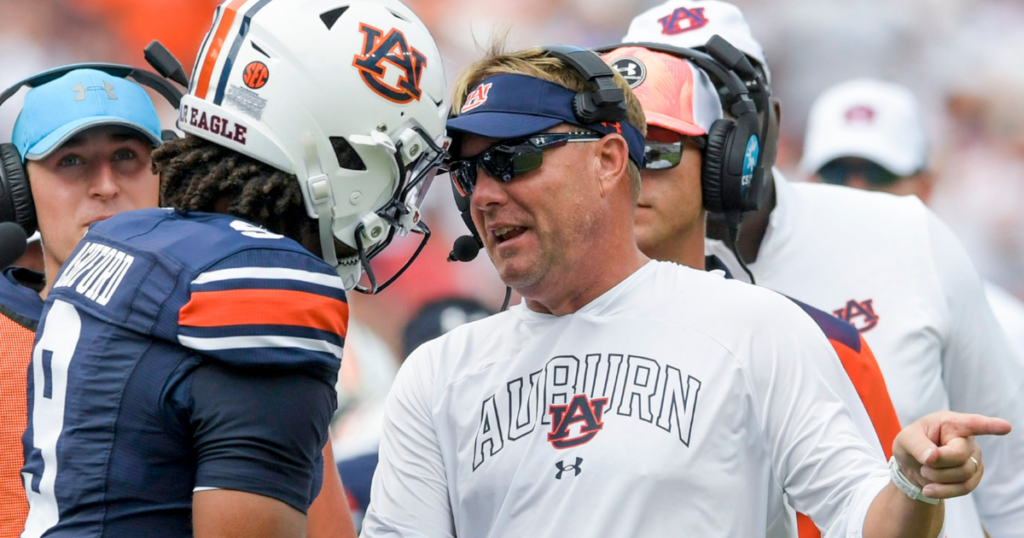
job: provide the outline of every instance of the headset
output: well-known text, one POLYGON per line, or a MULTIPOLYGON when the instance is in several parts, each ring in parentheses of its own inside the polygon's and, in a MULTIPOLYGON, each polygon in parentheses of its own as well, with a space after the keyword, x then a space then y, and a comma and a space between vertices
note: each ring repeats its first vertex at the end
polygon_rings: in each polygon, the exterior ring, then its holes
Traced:
MULTIPOLYGON (((562 60, 580 74, 588 82, 588 88, 576 94, 573 103, 573 111, 579 123, 584 124, 603 122, 613 123, 627 120, 627 106, 624 91, 614 83, 614 71, 595 52, 575 46, 557 45, 542 48, 543 52, 549 56, 562 60)), ((447 260, 468 262, 474 259, 483 247, 483 243, 472 221, 469 198, 461 195, 452 181, 452 189, 456 205, 472 235, 458 237, 447 260)))
MULTIPOLYGON (((156 40, 145 48, 145 59, 160 75, 127 65, 108 63, 80 63, 58 67, 39 73, 17 83, 0 94, 0 107, 23 87, 33 88, 51 82, 72 71, 80 69, 93 69, 121 78, 131 78, 139 84, 153 89, 169 102, 177 110, 184 94, 168 81, 171 80, 187 88, 188 80, 181 65, 163 45, 156 40)), ((27 172, 16 147, 11 143, 1 143, 0 148, 0 222, 14 222, 21 226, 27 235, 32 235, 37 229, 36 214, 27 172)), ((163 130, 162 137, 166 140, 177 138, 177 134, 170 130, 163 130)))
POLYGON ((606 53, 623 47, 641 47, 691 61, 709 75, 716 83, 723 108, 737 119, 724 118, 715 121, 709 129, 703 154, 701 178, 704 207, 708 212, 739 216, 743 213, 761 209, 765 184, 769 179, 762 156, 762 149, 768 133, 768 121, 758 122, 758 110, 768 114, 771 108, 769 87, 744 54, 719 36, 715 34, 705 46, 707 53, 660 43, 641 42, 616 44, 595 49, 597 53, 606 53))

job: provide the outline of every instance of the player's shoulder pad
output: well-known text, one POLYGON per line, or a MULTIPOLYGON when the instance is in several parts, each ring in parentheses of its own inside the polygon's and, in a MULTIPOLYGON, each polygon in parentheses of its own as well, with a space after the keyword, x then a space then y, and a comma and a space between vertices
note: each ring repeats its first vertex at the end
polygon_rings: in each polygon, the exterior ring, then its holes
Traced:
POLYGON ((860 353, 861 343, 860 332, 852 325, 825 312, 804 303, 789 296, 785 296, 806 312, 818 326, 826 336, 830 340, 840 343, 856 352, 860 353))
POLYGON ((180 212, 164 208, 153 208, 122 213, 93 225, 89 233, 98 238, 108 238, 114 242, 123 243, 135 249, 159 253, 161 258, 170 258, 188 269, 197 270, 246 250, 279 250, 312 257, 314 256, 293 240, 231 215, 197 212, 180 212))

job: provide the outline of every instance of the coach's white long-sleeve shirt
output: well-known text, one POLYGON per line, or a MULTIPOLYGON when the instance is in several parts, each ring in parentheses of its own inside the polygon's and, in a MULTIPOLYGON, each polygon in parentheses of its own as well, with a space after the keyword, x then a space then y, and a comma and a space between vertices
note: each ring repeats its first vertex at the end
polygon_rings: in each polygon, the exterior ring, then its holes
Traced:
MULTIPOLYGON (((857 326, 873 351, 887 383, 892 401, 903 426, 940 409, 1007 418, 1015 430, 1005 437, 978 436, 985 464, 985 477, 971 496, 947 502, 946 529, 950 536, 981 536, 973 504, 992 538, 1021 537, 1024 527, 1024 363, 1018 360, 986 300, 983 284, 959 241, 945 225, 914 196, 901 197, 822 184, 788 183, 775 171, 777 202, 756 261, 748 265, 758 284, 787 295, 842 318, 857 326)), ((738 279, 746 279, 728 248, 720 241, 708 240, 706 251, 719 257, 738 279)))
POLYGON ((593 536, 631 538, 641 536, 763 537, 784 490, 798 510, 810 515, 830 536, 859 537, 869 504, 890 479, 883 457, 859 436, 855 423, 867 420, 863 409, 851 410, 841 402, 853 388, 822 331, 798 306, 776 293, 670 263, 652 262, 574 314, 559 317, 537 313, 520 304, 507 312, 462 327, 419 348, 403 365, 389 396, 378 465, 363 530, 363 537, 490 537, 593 536))

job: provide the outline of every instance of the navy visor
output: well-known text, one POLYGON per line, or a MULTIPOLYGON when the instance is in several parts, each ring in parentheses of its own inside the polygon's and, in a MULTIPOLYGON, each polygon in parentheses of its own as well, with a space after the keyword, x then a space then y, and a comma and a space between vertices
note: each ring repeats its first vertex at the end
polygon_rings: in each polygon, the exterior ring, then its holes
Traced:
POLYGON ((499 74, 484 79, 468 93, 459 116, 448 120, 447 125, 448 130, 497 139, 509 139, 527 137, 563 123, 573 124, 603 134, 618 133, 624 137, 627 143, 631 160, 642 168, 645 143, 644 138, 636 127, 625 121, 612 123, 581 123, 574 113, 573 102, 577 93, 558 84, 534 77, 516 74, 499 74))

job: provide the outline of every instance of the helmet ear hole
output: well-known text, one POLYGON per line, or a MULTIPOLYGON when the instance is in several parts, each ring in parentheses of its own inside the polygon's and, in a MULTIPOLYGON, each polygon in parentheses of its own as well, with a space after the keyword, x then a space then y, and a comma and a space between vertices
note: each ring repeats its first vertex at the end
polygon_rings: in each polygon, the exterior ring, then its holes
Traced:
POLYGON ((357 152, 344 137, 329 137, 331 143, 339 165, 342 168, 350 170, 365 171, 367 167, 357 152))

